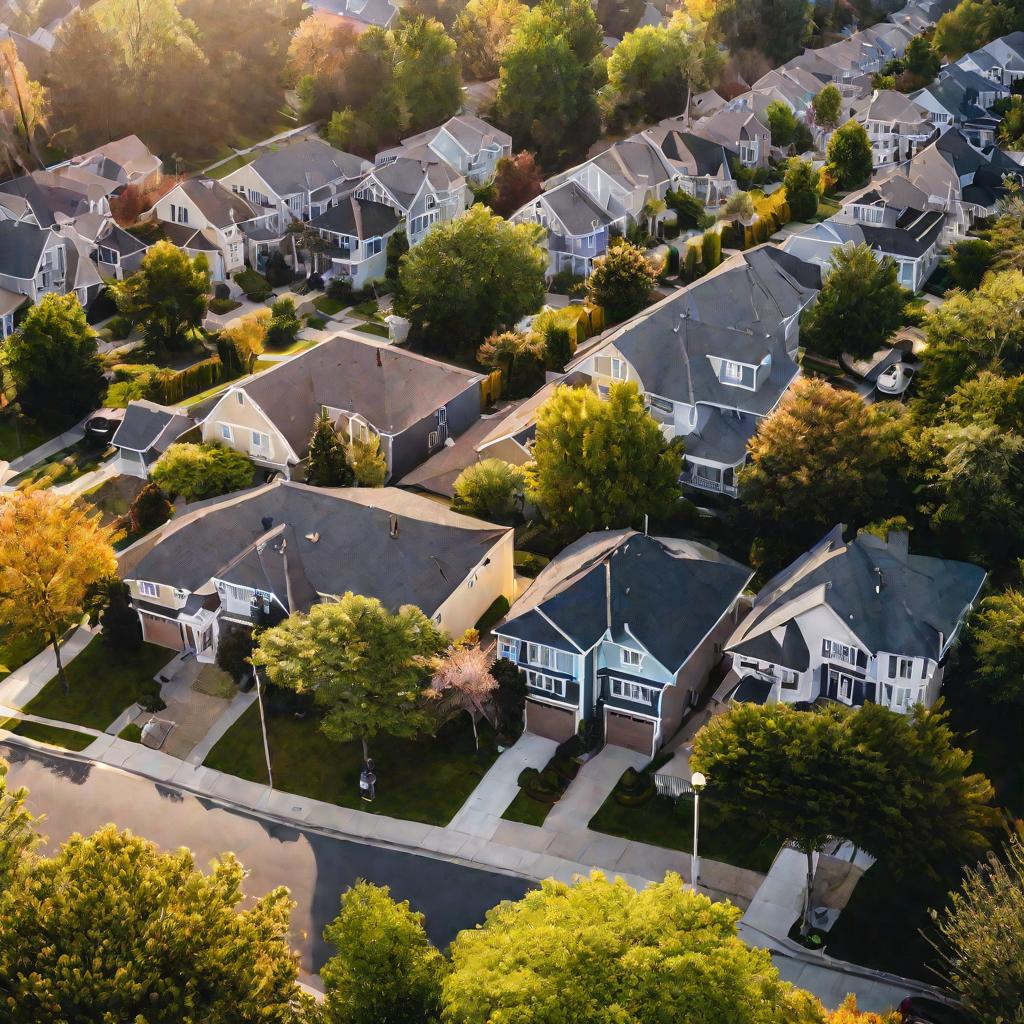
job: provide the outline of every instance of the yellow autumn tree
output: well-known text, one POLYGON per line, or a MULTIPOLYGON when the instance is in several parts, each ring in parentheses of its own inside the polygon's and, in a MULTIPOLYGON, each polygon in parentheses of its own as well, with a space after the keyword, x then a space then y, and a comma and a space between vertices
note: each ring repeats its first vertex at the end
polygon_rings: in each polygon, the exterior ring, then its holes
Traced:
POLYGON ((251 373, 258 358, 264 351, 271 314, 269 309, 263 309, 239 319, 221 333, 232 345, 240 363, 246 373, 251 373))
POLYGON ((857 1000, 855 994, 849 994, 840 1006, 826 1015, 826 1024, 900 1024, 903 1018, 899 1012, 895 1011, 880 1014, 868 1011, 862 1011, 858 1009, 857 1000))
POLYGON ((112 544, 113 528, 101 525, 99 517, 69 499, 55 497, 43 491, 14 493, 2 499, 0 506, 0 623, 13 628, 44 633, 54 650, 59 678, 66 694, 69 690, 60 655, 60 637, 65 628, 81 616, 95 585, 116 572, 116 560, 112 544))

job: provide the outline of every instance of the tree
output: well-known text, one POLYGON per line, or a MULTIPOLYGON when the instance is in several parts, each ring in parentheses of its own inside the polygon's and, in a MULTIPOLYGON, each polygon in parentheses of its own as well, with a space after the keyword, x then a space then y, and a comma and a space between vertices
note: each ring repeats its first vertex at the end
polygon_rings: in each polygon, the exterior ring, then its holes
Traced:
POLYGON ((881 1014, 869 1011, 862 1011, 858 1008, 856 996, 850 993, 838 1008, 825 1014, 825 1024, 902 1024, 903 1018, 901 1013, 897 1010, 881 1014))
POLYGON ((957 385, 948 397, 944 399, 937 413, 937 419, 942 422, 966 426, 976 423, 995 425, 1005 432, 1024 433, 1024 376, 1005 377, 987 370, 957 385))
POLYGON ((783 184, 791 217, 797 221, 805 221, 816 214, 819 201, 819 176, 810 162, 796 157, 792 157, 787 161, 783 184))
POLYGON ((392 287, 393 291, 397 291, 400 286, 400 271, 401 259, 409 250, 408 240, 405 231, 400 228, 389 236, 386 249, 386 264, 385 279, 392 287))
POLYGON ((766 950, 747 947, 736 935, 740 911, 727 902, 716 903, 685 888, 674 873, 638 892, 620 878, 610 883, 599 871, 570 885, 550 879, 518 902, 505 901, 488 912, 483 927, 461 931, 451 946, 451 971, 443 981, 443 1020, 463 1024, 486 1024, 491 1021, 584 1021, 600 1024, 698 1020, 739 1024, 794 1024, 819 1020, 815 999, 781 981, 766 950))
POLYGON ((10 628, 45 634, 53 649, 59 678, 65 693, 70 692, 60 653, 60 638, 64 631, 84 614, 96 585, 115 574, 117 565, 112 545, 113 528, 101 525, 99 516, 69 499, 55 497, 44 491, 15 491, 5 497, 0 506, 0 621, 10 628))
POLYGON ((29 791, 23 788, 9 790, 7 780, 8 764, 0 758, 0 894, 11 889, 14 878, 24 863, 25 856, 36 844, 37 838, 32 829, 34 818, 24 805, 29 791))
POLYGON ((738 190, 730 195, 722 207, 720 216, 724 219, 736 219, 747 222, 752 221, 755 215, 755 207, 749 192, 738 190))
POLYGON ((188 503, 243 489, 252 485, 254 467, 246 455, 233 449, 214 444, 198 444, 179 442, 169 446, 152 467, 150 477, 161 490, 172 497, 181 496, 188 503))
POLYGON ((869 245, 847 245, 833 250, 816 303, 805 313, 801 326, 802 341, 806 347, 826 357, 835 358, 847 353, 858 359, 868 358, 881 348, 896 329, 904 323, 906 306, 911 294, 898 283, 898 268, 891 258, 876 259, 869 245))
POLYGON ((263 352, 268 339, 268 329, 270 322, 270 316, 266 310, 260 310, 237 319, 232 325, 221 332, 221 337, 231 345, 243 373, 252 373, 257 360, 263 352))
POLYGON ((454 25, 454 35, 463 64, 477 80, 484 81, 496 78, 504 46, 529 9, 519 0, 470 0, 456 19, 454 25))
POLYGON ((1009 105, 1004 113, 999 126, 998 135, 1001 145, 1007 149, 1016 150, 1024 149, 1024 97, 1016 95, 1009 98, 1009 105))
POLYGON ((561 167, 569 157, 582 154, 600 134, 600 116, 595 95, 596 82, 592 63, 600 51, 602 35, 591 5, 583 0, 544 0, 520 20, 502 52, 496 109, 499 120, 514 138, 536 151, 541 163, 561 167))
POLYGON ((327 709, 319 726, 327 737, 338 742, 361 740, 364 760, 370 756, 370 742, 381 733, 403 737, 415 736, 428 721, 421 706, 431 658, 443 652, 448 639, 421 610, 408 604, 392 614, 377 599, 347 593, 336 603, 313 605, 308 614, 294 613, 283 622, 260 633, 251 663, 263 669, 272 684, 301 693, 313 693, 316 703, 327 709))
POLYGON ((170 242, 160 241, 151 247, 143 258, 139 271, 123 281, 111 286, 120 312, 134 323, 141 325, 146 341, 161 351, 182 347, 188 333, 199 329, 206 314, 210 281, 208 263, 202 254, 192 258, 170 242))
POLYGON ((253 630, 246 627, 234 626, 224 623, 220 627, 217 647, 216 662, 219 668, 230 675, 236 684, 241 684, 245 678, 251 677, 253 672, 250 660, 254 647, 253 630))
POLYGON ((88 838, 75 834, 52 857, 26 860, 14 884, 0 891, 0 974, 5 980, 2 1006, 10 1024, 35 1024, 43 1020, 143 1020, 157 1024, 259 1020, 274 1024, 292 1024, 301 998, 297 983, 297 959, 288 946, 288 921, 292 905, 285 888, 278 888, 241 909, 244 870, 231 853, 214 862, 208 876, 197 870, 187 849, 161 854, 154 844, 108 825, 88 838))
POLYGON ((591 274, 588 280, 588 298, 594 303, 603 307, 608 321, 615 322, 623 320, 637 313, 646 305, 656 282, 656 273, 640 247, 624 242, 610 248, 605 255, 594 260, 591 274))
POLYGON ((511 224, 477 204, 456 220, 436 225, 423 240, 402 259, 399 273, 400 291, 395 310, 409 319, 430 350, 451 354, 537 310, 543 301, 546 255, 538 245, 541 229, 533 224, 511 224))
MULTIPOLYGON (((798 54, 809 38, 812 28, 811 16, 813 8, 797 0, 770 3, 766 0, 726 0, 715 4, 708 4, 711 28, 716 36, 723 37, 730 52, 753 51, 756 74, 747 73, 748 80, 755 80, 770 67, 782 64, 798 54), (771 25, 771 32, 766 33, 762 27, 771 25)), ((698 3, 693 6, 698 8, 705 5, 698 3)))
POLYGON ((1017 587, 1009 587, 999 593, 984 598, 972 620, 971 632, 976 659, 979 688, 984 688, 985 698, 1000 703, 1024 703, 1024 593, 1017 587))
POLYGON ((462 100, 460 71, 454 42, 447 34, 439 21, 417 17, 410 20, 402 18, 395 33, 396 55, 395 83, 404 100, 404 109, 408 118, 408 131, 415 133, 442 123, 459 110, 462 100))
POLYGON ((15 393, 24 412, 49 423, 74 421, 99 406, 106 384, 98 352, 96 335, 88 325, 85 314, 75 294, 60 295, 49 293, 30 309, 6 345, 6 361, 15 393))
POLYGON ((956 7, 942 15, 937 22, 933 36, 933 46, 938 53, 943 55, 952 63, 964 54, 982 46, 998 35, 997 26, 998 10, 991 0, 962 0, 956 7))
POLYGON ((351 487, 355 481, 355 475, 348 461, 344 444, 338 436, 333 424, 327 415, 319 415, 316 420, 310 440, 306 478, 308 484, 319 487, 351 487))
POLYGON ((494 193, 491 207, 495 213, 506 218, 511 216, 529 201, 543 192, 543 176, 533 154, 527 151, 522 151, 511 157, 502 157, 497 163, 494 181, 494 193))
POLYGON ((995 250, 991 243, 982 238, 967 238, 951 246, 946 261, 951 277, 958 288, 965 291, 976 289, 980 284, 985 274, 991 266, 995 256, 995 250))
POLYGON ((827 171, 836 181, 841 189, 851 189, 863 183, 871 174, 873 167, 873 159, 870 139, 862 125, 851 119, 835 131, 829 141, 827 149, 827 171))
POLYGON ((527 687, 525 674, 515 663, 500 657, 491 667, 491 673, 497 682, 495 697, 497 717, 497 727, 500 735, 513 739, 518 738, 522 731, 527 687))
POLYGON ((942 62, 940 56, 924 36, 919 35, 912 38, 907 44, 904 56, 906 71, 916 78, 916 83, 920 86, 930 83, 938 74, 942 62))
POLYGON ((971 1018, 979 1022, 1024 1020, 1024 848, 1016 837, 1005 847, 1001 858, 990 854, 987 862, 966 871, 960 890, 953 894, 951 903, 935 915, 939 937, 933 944, 941 956, 947 983, 971 1018))
POLYGON ((543 339, 533 334, 528 335, 515 331, 506 331, 489 337, 478 349, 477 358, 482 365, 501 370, 506 384, 507 394, 511 397, 528 397, 544 384, 545 353, 543 339))
POLYGON ((796 133, 797 121, 791 108, 781 101, 775 100, 768 104, 765 111, 768 126, 770 130, 772 145, 785 149, 792 143, 796 133))
POLYGON ((490 521, 510 522, 519 510, 525 479, 522 468, 495 458, 489 458, 467 466, 456 479, 453 486, 455 497, 452 508, 490 521))
POLYGON ((837 390, 821 379, 803 378, 797 381, 774 411, 759 422, 756 433, 748 445, 748 462, 739 475, 739 493, 748 511, 757 523, 760 537, 767 539, 772 562, 785 563, 833 526, 839 513, 853 528, 878 518, 891 508, 898 443, 890 413, 878 406, 867 406, 856 393, 837 390))
POLYGON ((812 98, 812 106, 816 125, 825 129, 832 130, 838 127, 841 115, 842 97, 837 87, 833 84, 828 84, 812 98))
POLYGON ((159 488, 151 482, 147 482, 133 499, 129 508, 130 532, 137 534, 147 533, 165 523, 170 517, 173 510, 169 500, 159 488))
POLYGON ((47 103, 45 92, 39 84, 31 80, 24 65, 20 60, 14 39, 6 38, 0 42, 0 170, 11 176, 41 168, 45 165, 36 143, 36 131, 45 128, 47 103))
POLYGON ((324 932, 324 938, 338 950, 324 965, 320 973, 325 987, 324 1024, 426 1024, 437 1019, 440 999, 440 984, 445 964, 441 953, 431 945, 424 930, 422 914, 412 911, 408 901, 397 902, 390 897, 390 889, 360 880, 342 895, 340 913, 324 932))
POLYGON ((491 719, 493 715, 489 714, 494 693, 499 684, 490 671, 492 660, 479 645, 479 636, 474 629, 470 634, 468 642, 464 639, 449 646, 443 656, 435 660, 429 693, 434 703, 433 710, 438 719, 443 722, 464 711, 471 718, 476 748, 479 751, 479 736, 476 725, 479 718, 491 719))
POLYGON ((270 319, 266 326, 266 344, 275 348, 286 348, 294 343, 298 333, 302 326, 297 314, 294 300, 286 296, 275 301, 270 308, 270 319))
POLYGON ((597 529, 641 526, 645 513, 654 518, 668 516, 678 501, 682 456, 678 446, 667 444, 659 426, 645 409, 642 397, 634 383, 612 383, 605 401, 589 389, 560 386, 538 411, 533 465, 528 478, 528 498, 541 509, 554 531, 571 538, 597 529))
POLYGON ((362 487, 382 487, 388 475, 388 469, 386 457, 380 446, 380 437, 372 433, 364 440, 357 438, 346 448, 346 455, 354 473, 356 484, 362 487))
POLYGON ((99 584, 104 600, 104 606, 100 615, 100 622, 102 626, 102 640, 105 645, 117 651, 136 651, 142 644, 142 633, 138 614, 131 604, 129 589, 119 577, 113 577, 99 584))

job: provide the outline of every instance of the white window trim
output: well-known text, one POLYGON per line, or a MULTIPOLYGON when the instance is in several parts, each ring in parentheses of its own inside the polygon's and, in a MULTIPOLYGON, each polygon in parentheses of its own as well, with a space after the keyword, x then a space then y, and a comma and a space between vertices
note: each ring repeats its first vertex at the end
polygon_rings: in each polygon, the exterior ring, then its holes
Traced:
POLYGON ((656 703, 656 688, 637 683, 630 680, 625 680, 615 677, 609 677, 609 691, 612 696, 638 703, 645 703, 652 704, 656 703))
POLYGON ((226 423, 219 423, 219 430, 221 439, 229 442, 233 442, 233 434, 231 426, 226 423))
POLYGON ((643 653, 627 647, 619 646, 619 662, 624 667, 641 668, 644 658, 643 653))
POLYGON ((837 685, 836 696, 837 700, 848 705, 852 705, 853 691, 855 680, 853 676, 830 667, 829 672, 829 682, 831 683, 834 677, 837 685))
POLYGON ((723 360, 723 377, 728 380, 740 382, 743 380, 743 364, 730 360, 723 360))
POLYGON ((563 671, 558 667, 558 655, 570 659, 570 669, 564 673, 576 679, 576 656, 570 652, 544 645, 528 642, 526 646, 526 664, 540 668, 552 669, 557 672, 563 671))
POLYGON ((538 690, 555 697, 564 698, 565 694, 565 680, 530 669, 526 669, 525 672, 528 684, 538 690))
POLYGON ((823 640, 822 657, 827 660, 839 661, 856 668, 858 647, 825 638, 823 640))
POLYGON ((141 596, 146 597, 159 597, 161 589, 160 585, 147 581, 138 581, 137 585, 141 596))

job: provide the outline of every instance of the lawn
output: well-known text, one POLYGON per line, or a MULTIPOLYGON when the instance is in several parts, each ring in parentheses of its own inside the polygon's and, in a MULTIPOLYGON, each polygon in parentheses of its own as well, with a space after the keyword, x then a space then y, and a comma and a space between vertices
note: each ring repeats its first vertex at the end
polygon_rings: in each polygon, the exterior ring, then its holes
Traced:
POLYGON ((15 726, 12 720, 8 720, 4 727, 10 726, 9 731, 17 735, 47 743, 67 749, 76 751, 80 751, 88 747, 96 738, 88 734, 67 730, 27 721, 21 721, 15 726))
POLYGON ((22 631, 12 631, 10 627, 0 627, 0 680, 38 654, 45 647, 46 639, 40 635, 22 631))
POLYGON ((97 637, 65 668, 71 692, 65 696, 59 679, 54 678, 21 710, 38 716, 104 730, 123 711, 142 696, 155 693, 158 688, 152 677, 172 659, 174 653, 164 648, 144 643, 136 652, 113 651, 97 637))
MULTIPOLYGON (((319 730, 317 714, 302 718, 282 714, 268 716, 267 723, 275 789, 369 812, 442 826, 447 824, 469 796, 497 755, 489 737, 484 738, 485 748, 478 759, 468 716, 460 716, 440 729, 437 736, 411 740, 380 736, 371 743, 371 754, 376 764, 377 796, 373 804, 361 801, 358 786, 362 757, 359 742, 334 743, 319 730)), ((268 782, 257 705, 253 704, 215 746, 204 765, 260 784, 268 782)))
POLYGON ((135 477, 117 476, 91 488, 80 495, 81 499, 100 511, 103 524, 108 525, 118 520, 128 513, 131 503, 147 481, 135 477))
POLYGON ((328 317, 333 317, 346 308, 346 302, 325 295, 316 299, 313 304, 316 309, 328 317))
POLYGON ((355 331, 365 333, 383 338, 390 338, 389 330, 386 326, 376 323, 365 323, 355 327, 355 331))
POLYGON ((249 164, 260 155, 259 151, 254 151, 244 155, 236 155, 222 163, 212 168, 205 171, 206 176, 214 180, 218 180, 249 164))
POLYGON ((521 788, 517 795, 502 814, 502 819, 541 827, 554 804, 544 803, 533 799, 521 788))
POLYGON ((355 317, 378 322, 382 322, 379 313, 379 309, 377 301, 373 299, 368 299, 352 307, 351 314, 355 317))
POLYGON ((11 461, 39 446, 62 431, 67 426, 60 426, 49 429, 21 416, 6 414, 0 418, 0 461, 11 461))
MULTIPOLYGON (((623 806, 611 794, 588 824, 594 830, 628 839, 692 853, 693 803, 684 796, 677 805, 667 797, 655 796, 639 806, 623 806)), ((756 820, 719 824, 711 820, 706 801, 702 806, 702 819, 700 831, 700 853, 704 857, 762 873, 766 873, 783 842, 782 838, 772 837, 758 827, 756 820)))
POLYGON ((133 742, 140 743, 142 734, 140 726, 133 722, 131 722, 122 729, 118 734, 119 738, 133 742))
POLYGON ((266 351, 271 354, 278 355, 287 355, 296 354, 314 347, 318 342, 312 339, 308 339, 296 338, 291 344, 280 347, 268 345, 266 351))
POLYGON ((18 475, 8 482, 18 489, 54 486, 60 484, 67 484, 96 469, 116 451, 111 447, 102 447, 87 439, 83 439, 75 444, 59 451, 45 461, 18 475))

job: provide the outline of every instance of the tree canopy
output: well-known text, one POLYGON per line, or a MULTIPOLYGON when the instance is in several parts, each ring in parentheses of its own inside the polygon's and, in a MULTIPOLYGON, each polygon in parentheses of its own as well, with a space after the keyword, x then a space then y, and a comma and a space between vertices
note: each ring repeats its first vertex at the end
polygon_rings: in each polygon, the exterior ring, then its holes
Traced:
POLYGON ((504 48, 528 10, 527 6, 519 0, 470 0, 455 19, 453 31, 464 66, 480 81, 486 81, 496 78, 504 48))
POLYGON ((962 0, 957 6, 943 14, 937 22, 933 36, 933 44, 936 50, 950 61, 955 61, 965 53, 977 49, 998 35, 998 11, 996 5, 989 0, 962 0))
POLYGON ((214 444, 199 444, 180 442, 169 446, 152 467, 150 477, 170 498, 183 497, 188 503, 243 489, 251 485, 253 480, 253 465, 245 454, 233 449, 214 444))
POLYGON ((594 260, 592 272, 587 282, 588 296, 594 303, 603 307, 608 321, 613 322, 624 320, 638 312, 646 305, 656 282, 655 271, 642 249, 626 241, 610 247, 605 255, 594 260))
POLYGON ((452 507, 458 511, 464 511, 484 519, 500 522, 509 522, 519 509, 525 481, 523 468, 495 458, 490 458, 468 465, 454 482, 455 501, 452 507))
POLYGON ((491 207, 496 214, 505 217, 510 217, 530 200, 534 198, 543 191, 543 175, 532 153, 523 151, 511 157, 501 158, 498 162, 493 183, 494 191, 491 207))
POLYGON ((635 383, 611 383, 607 400, 602 400, 591 389, 560 386, 538 411, 533 465, 528 479, 528 497, 539 507, 554 530, 570 538, 598 529, 642 526, 645 513, 655 518, 668 516, 678 503, 682 455, 679 446, 667 443, 656 421, 649 415, 635 383))
POLYGON ((866 131, 857 121, 851 119, 835 130, 829 141, 826 154, 828 171, 842 189, 851 189, 862 184, 872 174, 873 162, 871 143, 866 131))
POLYGON ((775 100, 768 104, 765 113, 771 134, 771 145, 785 149, 793 142, 796 133, 797 121, 791 108, 781 101, 775 100))
POLYGON ((827 129, 834 129, 838 127, 841 114, 842 100, 841 94, 835 84, 828 84, 812 98, 812 105, 815 121, 818 126, 827 129))
POLYGON ((820 194, 819 176, 810 162, 796 157, 792 157, 787 161, 783 184, 790 213, 794 220, 805 221, 814 216, 817 211, 820 194))
POLYGON ((982 694, 981 698, 999 703, 1024 703, 1024 593, 1017 585, 985 597, 973 617, 971 624, 971 633, 977 664, 978 689, 982 694))
POLYGON ((350 487, 355 481, 355 475, 348 461, 345 445, 339 437, 329 417, 325 415, 317 416, 310 440, 306 481, 309 485, 323 487, 350 487))

